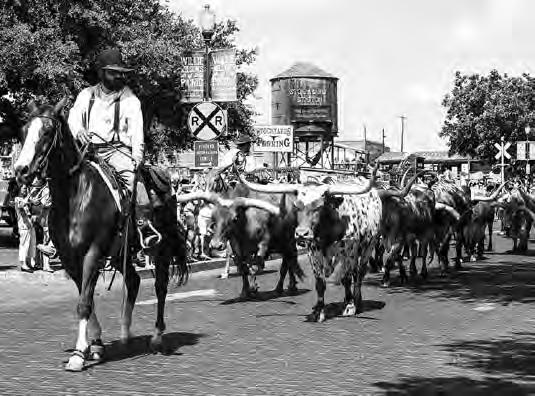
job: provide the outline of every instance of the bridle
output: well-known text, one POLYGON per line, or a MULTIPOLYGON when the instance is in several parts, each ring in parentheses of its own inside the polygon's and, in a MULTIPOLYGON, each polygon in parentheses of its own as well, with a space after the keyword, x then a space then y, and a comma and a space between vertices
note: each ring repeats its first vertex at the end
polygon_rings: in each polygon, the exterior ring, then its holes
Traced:
POLYGON ((38 174, 42 174, 44 170, 48 168, 49 161, 49 157, 51 152, 56 146, 58 141, 59 141, 58 137, 61 138, 63 134, 61 121, 57 118, 46 115, 40 115, 32 118, 45 118, 51 120, 53 124, 54 133, 52 141, 47 150, 45 154, 40 160, 36 168, 35 172, 38 174))

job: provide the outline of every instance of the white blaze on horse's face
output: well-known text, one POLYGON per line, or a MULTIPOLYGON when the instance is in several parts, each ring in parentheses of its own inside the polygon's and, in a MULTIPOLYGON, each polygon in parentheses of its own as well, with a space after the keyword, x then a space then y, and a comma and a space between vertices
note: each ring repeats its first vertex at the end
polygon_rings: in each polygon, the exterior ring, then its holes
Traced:
POLYGON ((30 123, 27 130, 27 135, 22 148, 20 155, 15 164, 15 169, 31 168, 32 163, 35 159, 36 149, 40 137, 40 133, 44 126, 42 118, 36 117, 30 123))

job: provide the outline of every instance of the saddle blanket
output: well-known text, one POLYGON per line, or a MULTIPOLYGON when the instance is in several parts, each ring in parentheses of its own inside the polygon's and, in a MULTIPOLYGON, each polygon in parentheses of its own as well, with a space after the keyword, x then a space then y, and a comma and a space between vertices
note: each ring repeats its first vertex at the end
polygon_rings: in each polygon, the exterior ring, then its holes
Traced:
POLYGON ((87 161, 100 175, 104 181, 112 195, 117 208, 120 214, 123 210, 121 203, 121 193, 118 187, 113 185, 117 183, 112 183, 110 178, 98 163, 91 161, 87 161))

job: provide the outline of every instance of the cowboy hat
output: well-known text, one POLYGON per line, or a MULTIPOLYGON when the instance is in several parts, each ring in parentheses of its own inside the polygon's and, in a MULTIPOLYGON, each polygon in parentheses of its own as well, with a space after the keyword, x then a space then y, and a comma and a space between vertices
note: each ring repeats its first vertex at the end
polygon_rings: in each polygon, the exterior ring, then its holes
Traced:
POLYGON ((238 145, 244 145, 242 144, 252 143, 252 139, 247 135, 246 134, 242 134, 236 139, 235 144, 238 145))
POLYGON ((120 51, 116 48, 109 48, 102 51, 98 56, 96 62, 97 67, 101 69, 108 70, 112 70, 120 72, 129 72, 133 71, 133 69, 125 67, 120 51))

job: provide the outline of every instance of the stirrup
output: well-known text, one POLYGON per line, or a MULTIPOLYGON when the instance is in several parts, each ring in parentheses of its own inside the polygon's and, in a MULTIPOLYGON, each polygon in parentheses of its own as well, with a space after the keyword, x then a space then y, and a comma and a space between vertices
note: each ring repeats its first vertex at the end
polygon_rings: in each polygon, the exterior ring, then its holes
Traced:
POLYGON ((153 247, 157 245, 161 242, 162 238, 162 236, 155 228, 152 224, 150 220, 145 221, 151 230, 152 230, 155 235, 152 235, 145 239, 142 232, 141 231, 140 227, 138 225, 137 230, 139 235, 141 247, 144 249, 148 249, 153 247), (156 242, 153 242, 154 239, 157 239, 156 242))

